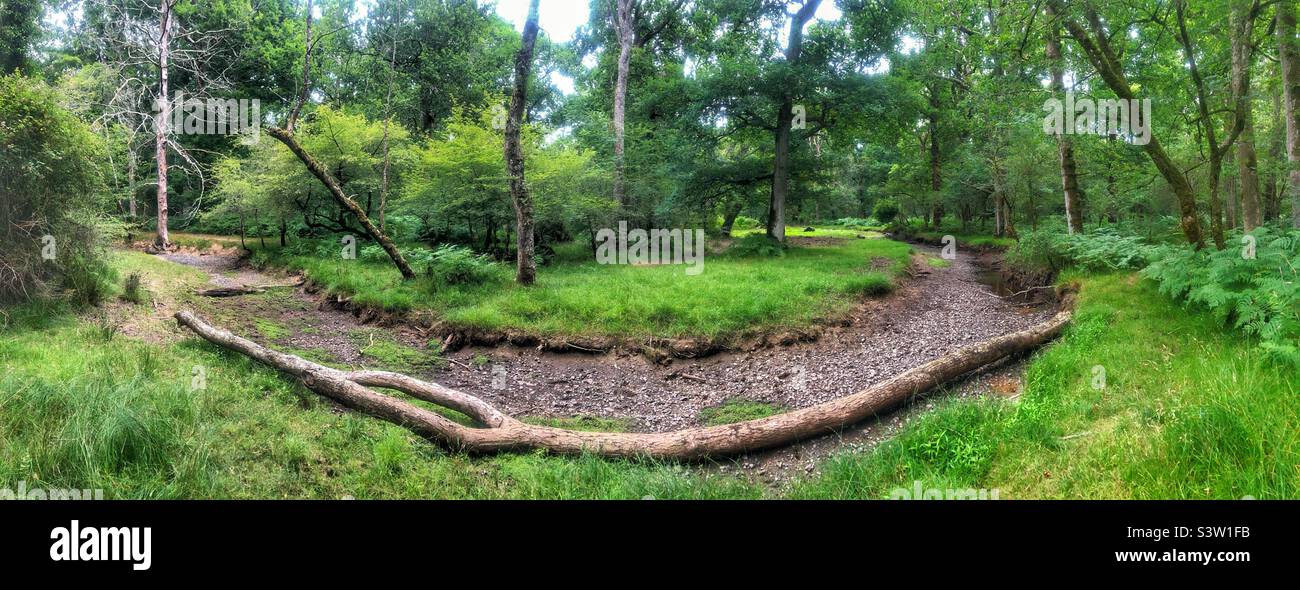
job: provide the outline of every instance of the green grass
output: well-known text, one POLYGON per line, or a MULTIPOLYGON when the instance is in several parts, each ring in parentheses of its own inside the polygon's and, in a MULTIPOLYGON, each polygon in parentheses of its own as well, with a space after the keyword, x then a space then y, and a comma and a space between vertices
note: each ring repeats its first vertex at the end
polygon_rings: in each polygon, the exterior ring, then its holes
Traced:
POLYGON ((548 498, 756 498, 763 493, 759 487, 732 477, 700 474, 680 466, 644 461, 614 461, 591 457, 555 457, 532 453, 479 458, 451 453, 399 427, 335 408, 290 380, 245 358, 190 338, 177 345, 152 344, 101 330, 96 323, 56 307, 29 307, 6 310, 11 320, 0 343, 0 486, 12 487, 25 480, 29 487, 104 489, 104 498, 548 498), (205 367, 206 388, 191 391, 195 366, 205 367))
POLYGON ((135 251, 122 250, 114 251, 109 264, 119 275, 126 276, 132 273, 140 273, 147 283, 161 283, 173 289, 180 286, 191 287, 203 284, 207 279, 207 274, 195 268, 176 264, 156 256, 135 251))
POLYGON ((938 257, 926 256, 925 259, 927 265, 933 268, 947 268, 952 265, 952 261, 938 257))
MULTIPOLYGON (((224 236, 173 231, 169 233, 169 238, 175 246, 192 248, 199 250, 205 250, 211 248, 214 244, 218 244, 225 248, 237 248, 240 244, 239 236, 224 236)), ((258 239, 250 236, 245 238, 246 243, 258 239)))
MULTIPOLYGON (((79 316, 62 307, 33 305, 9 310, 0 342, 0 486, 103 489, 107 498, 452 498, 886 498, 897 487, 998 489, 1000 498, 1292 498, 1300 494, 1300 375, 1263 359, 1254 342, 1225 331, 1211 315, 1182 308, 1130 273, 1065 277, 1084 285, 1075 320, 1062 338, 1030 359, 1022 394, 1014 402, 992 396, 972 399, 942 398, 892 438, 867 451, 845 452, 822 461, 816 474, 779 489, 678 464, 522 453, 481 458, 453 453, 392 424, 337 409, 292 380, 242 357, 194 339, 155 342, 133 339, 97 313, 79 316), (1095 390, 1093 367, 1105 367, 1106 387, 1095 390), (194 390, 196 367, 201 367, 207 387, 194 390)), ((135 253, 122 253, 114 263, 120 270, 141 270, 147 284, 170 285, 183 294, 185 281, 203 281, 202 273, 135 253)), ((734 400, 700 415, 709 424, 731 423, 777 413, 775 406, 734 400)), ((532 423, 591 430, 625 431, 628 421, 584 416, 569 418, 526 418, 532 423)), ((149 314, 139 306, 126 306, 131 314, 149 314)))
POLYGON ((610 432, 627 432, 630 428, 630 420, 621 418, 610 418, 591 416, 577 416, 573 417, 522 417, 522 421, 531 424, 581 431, 610 432))
POLYGON ((397 341, 390 330, 375 328, 366 328, 352 332, 348 335, 357 345, 362 356, 375 363, 381 368, 396 371, 413 371, 441 365, 443 361, 432 351, 411 347, 397 341))
POLYGON ((287 336, 290 332, 289 328, 277 322, 262 318, 255 318, 254 325, 257 331, 265 338, 272 341, 278 340, 287 336))
POLYGON ((956 231, 927 231, 914 231, 915 236, 927 242, 939 244, 945 235, 953 235, 959 249, 965 246, 981 248, 988 248, 1002 250, 1012 247, 1018 242, 1014 239, 994 236, 986 234, 967 233, 963 234, 956 231))
POLYGON ((911 219, 903 226, 902 233, 916 238, 928 243, 940 244, 944 236, 952 235, 956 242, 958 248, 971 247, 986 249, 1004 250, 1018 244, 1017 240, 1005 237, 997 237, 992 235, 988 226, 980 227, 978 223, 964 230, 959 224, 947 224, 938 229, 932 229, 923 225, 920 219, 911 219))
MULTIPOLYGON (((786 237, 810 237, 856 239, 861 236, 872 238, 879 237, 881 233, 867 229, 857 229, 834 226, 787 226, 786 231, 786 237), (813 227, 813 231, 806 231, 806 227, 813 227)), ((732 237, 739 238, 748 236, 765 234, 765 228, 759 227, 758 228, 740 229, 733 230, 732 237)))
POLYGON ((782 411, 780 407, 769 403, 740 399, 730 399, 719 405, 702 409, 699 414, 699 420, 707 426, 715 426, 735 423, 762 418, 778 414, 782 411))
POLYGON ((493 281, 475 286, 435 286, 427 278, 404 283, 390 264, 357 260, 330 260, 301 256, 279 256, 275 249, 268 252, 276 264, 302 270, 330 293, 351 297, 354 303, 390 311, 430 313, 454 326, 503 331, 514 330, 541 336, 599 336, 620 339, 642 339, 652 337, 691 337, 723 340, 754 332, 808 327, 821 320, 845 313, 862 297, 888 292, 909 258, 910 246, 883 239, 852 239, 829 246, 789 248, 781 257, 705 256, 703 274, 686 276, 683 266, 600 265, 589 260, 583 245, 561 246, 556 262, 540 269, 536 286, 522 288, 511 281, 510 269, 503 264, 493 281))
POLYGON ((1083 291, 1075 319, 1062 340, 1034 357, 1025 376, 1025 391, 1016 403, 989 398, 972 401, 947 400, 871 452, 840 455, 822 465, 821 476, 798 483, 790 493, 796 498, 886 498, 894 487, 910 488, 917 479, 927 488, 998 488, 1004 498, 1295 498, 1300 492, 1300 375, 1262 359, 1254 343, 1223 331, 1209 315, 1189 312, 1131 274, 1082 277, 1083 291), (1105 388, 1094 389, 1094 367, 1105 367, 1105 388))

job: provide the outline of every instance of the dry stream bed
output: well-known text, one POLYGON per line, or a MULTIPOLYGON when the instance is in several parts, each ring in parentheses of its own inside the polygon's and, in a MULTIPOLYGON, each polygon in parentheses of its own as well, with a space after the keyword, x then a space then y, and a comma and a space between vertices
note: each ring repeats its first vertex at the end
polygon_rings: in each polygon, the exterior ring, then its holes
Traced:
MULTIPOLYGON (((862 303, 847 326, 826 329, 816 341, 660 363, 636 353, 559 353, 515 346, 469 347, 437 359, 416 328, 366 326, 351 313, 331 308, 301 289, 277 288, 260 295, 200 300, 198 312, 239 335, 320 362, 352 367, 384 365, 473 394, 516 417, 564 420, 567 427, 615 428, 643 432, 670 431, 699 425, 720 407, 747 407, 750 412, 774 412, 805 407, 852 394, 873 384, 974 343, 1026 328, 1050 317, 1052 309, 1005 300, 1006 291, 979 253, 962 252, 946 267, 926 265, 922 256, 938 257, 938 249, 920 245, 913 275, 891 295, 862 303)), ((867 448, 883 440, 931 403, 920 399, 896 411, 840 432, 794 445, 705 465, 705 469, 738 472, 774 485, 815 470, 816 460, 843 449, 867 448)), ((235 256, 186 254, 165 255, 168 260, 207 271, 212 287, 284 284, 287 279, 249 269, 235 256)), ((948 388, 949 394, 1016 396, 1019 391, 1020 361, 1013 359, 948 388)))

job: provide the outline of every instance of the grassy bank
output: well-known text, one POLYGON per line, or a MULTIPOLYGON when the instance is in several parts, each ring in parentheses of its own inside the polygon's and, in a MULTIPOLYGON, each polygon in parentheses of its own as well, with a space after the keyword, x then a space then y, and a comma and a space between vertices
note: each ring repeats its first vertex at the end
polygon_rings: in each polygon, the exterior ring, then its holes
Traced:
POLYGON ((958 248, 971 247, 983 250, 1005 250, 1017 244, 1017 240, 1007 237, 993 236, 991 228, 980 228, 976 223, 974 227, 963 228, 958 224, 946 225, 940 228, 932 228, 921 223, 920 219, 913 219, 896 230, 904 239, 915 240, 930 244, 940 245, 944 237, 950 235, 955 239, 958 248))
MULTIPOLYGON (((1209 314, 1186 311, 1131 273, 1076 277, 1084 286, 1075 321, 1062 339, 1035 355, 1028 364, 1024 392, 1016 399, 943 399, 890 440, 869 451, 849 452, 821 461, 815 475, 778 490, 673 464, 525 453, 477 458, 451 453, 396 426, 343 411, 269 369, 178 332, 146 304, 79 314, 58 306, 10 308, 0 350, 0 486, 102 488, 108 498, 757 498, 886 498, 895 487, 999 489, 1001 498, 1295 498, 1299 492, 1300 377, 1261 358, 1256 343, 1224 331, 1209 314), (151 323, 154 331, 142 338, 124 333, 119 326, 151 323), (1105 368, 1105 388, 1096 388, 1095 366, 1105 368)), ((121 254, 119 273, 141 272, 155 289, 204 281, 203 273, 138 254, 121 254)), ((718 424, 770 414, 775 408, 728 403, 702 419, 718 424)), ((584 429, 623 430, 618 421, 586 419, 536 420, 584 429)))
POLYGON ((512 282, 511 268, 500 264, 485 283, 449 286, 425 278, 404 282, 390 263, 291 254, 277 249, 268 249, 259 257, 276 266, 300 270, 330 293, 350 297, 357 304, 394 312, 427 312, 457 327, 502 331, 513 330, 540 336, 593 336, 613 338, 680 337, 723 339, 749 332, 803 328, 846 312, 864 296, 887 293, 910 257, 910 246, 883 239, 844 239, 832 245, 790 247, 780 256, 705 255, 703 272, 691 277, 681 265, 645 266, 596 264, 582 245, 562 245, 553 263, 540 269, 536 286, 521 287, 512 282))
POLYGON ((947 401, 871 453, 842 455, 824 463, 822 476, 795 486, 792 496, 817 498, 884 498, 896 487, 910 488, 919 479, 925 488, 997 488, 1003 498, 1294 498, 1300 495, 1300 375, 1264 359, 1254 342, 1225 331, 1209 314, 1188 311, 1131 273, 1078 277, 1084 286, 1075 321, 1062 339, 1033 358, 1025 377, 1025 390, 1017 400, 947 401))
POLYGON ((401 428, 339 409, 293 382, 244 358, 190 338, 175 344, 145 342, 119 334, 95 321, 55 307, 14 309, 0 347, 0 487, 56 488, 103 489, 105 498, 603 498, 753 498, 763 493, 759 487, 736 479, 704 476, 677 466, 646 462, 519 454, 477 459, 449 452, 401 428))

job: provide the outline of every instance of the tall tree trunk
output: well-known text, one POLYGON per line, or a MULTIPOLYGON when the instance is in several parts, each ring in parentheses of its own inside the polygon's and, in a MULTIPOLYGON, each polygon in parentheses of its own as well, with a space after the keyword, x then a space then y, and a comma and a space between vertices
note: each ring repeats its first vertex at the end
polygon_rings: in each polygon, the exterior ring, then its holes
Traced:
POLYGON ((390 129, 391 109, 396 52, 396 38, 394 34, 387 78, 387 88, 384 111, 383 140, 383 157, 379 212, 379 226, 382 231, 386 231, 386 206, 390 183, 390 129))
POLYGON ((128 141, 127 145, 128 183, 128 192, 127 196, 128 204, 128 215, 133 221, 137 216, 137 206, 136 197, 139 156, 133 143, 128 141))
POLYGON ((737 202, 733 204, 724 205, 724 217, 723 224, 721 228, 721 232, 724 237, 731 237, 735 221, 743 207, 743 203, 737 202))
MULTIPOLYGON (((775 140, 771 194, 767 224, 767 236, 785 242, 785 204, 787 199, 790 174, 790 147, 793 119, 793 95, 787 90, 784 94, 779 108, 775 140)), ((803 29, 807 22, 811 19, 821 0, 806 0, 793 18, 790 27, 788 46, 785 53, 786 63, 793 66, 799 62, 802 49, 803 29)))
MULTIPOLYGON (((1095 33, 1095 38, 1082 26, 1070 18, 1063 18, 1062 23, 1083 50, 1108 87, 1121 99, 1133 101, 1136 97, 1122 70, 1122 66, 1110 47, 1106 32, 1099 16, 1088 7, 1087 12, 1088 20, 1095 33)), ((1159 172, 1171 186, 1178 201, 1181 228, 1187 240, 1197 249, 1203 248, 1205 244, 1201 225, 1198 217, 1195 194, 1186 176, 1163 148, 1157 138, 1153 136, 1143 147, 1159 172)), ((1047 0, 1057 14, 1064 14, 1061 0, 1047 0)))
POLYGON ((1226 229, 1234 229, 1239 226, 1238 211, 1238 201, 1236 195, 1236 184, 1225 179, 1218 183, 1225 198, 1225 205, 1224 210, 1226 218, 1226 229))
POLYGON ((1280 90, 1276 92, 1270 92, 1271 96, 1272 111, 1267 153, 1268 167, 1264 182, 1263 220, 1266 224, 1280 218, 1281 193, 1281 185, 1279 175, 1284 160, 1285 142, 1285 129, 1280 123, 1282 119, 1280 90))
POLYGON ((1038 215, 1036 203, 1034 186, 1032 177, 1026 175, 1025 179, 1027 204, 1027 216, 1031 225, 1031 229, 1038 230, 1038 215))
POLYGON ((1242 130, 1237 139, 1236 148, 1236 159, 1241 186, 1242 218, 1244 231, 1249 232, 1261 224, 1257 159, 1254 138, 1254 127, 1252 97, 1250 84, 1252 59, 1251 35, 1253 31, 1253 17, 1250 4, 1242 0, 1234 0, 1231 9, 1232 96, 1237 109, 1237 118, 1243 121, 1242 130))
POLYGON ((793 108, 791 100, 787 99, 779 107, 777 127, 775 134, 775 148, 773 164, 773 176, 766 231, 768 236, 779 241, 785 241, 785 204, 787 197, 789 181, 790 142, 793 108))
POLYGON ((1284 113, 1286 124, 1286 147, 1288 167, 1288 178, 1285 191, 1289 198, 1292 210, 1292 226, 1300 229, 1300 45, 1296 39, 1296 11, 1295 0, 1279 0, 1276 7, 1276 24, 1283 89, 1284 113))
POLYGON ((933 86, 930 90, 929 104, 930 108, 927 117, 929 133, 929 147, 930 193, 931 204, 930 219, 931 223, 936 229, 940 227, 943 215, 942 204, 942 193, 941 148, 939 144, 938 121, 940 105, 937 88, 933 86))
POLYGON ((1005 181, 1005 174, 999 162, 994 160, 991 167, 991 175, 994 186, 995 205, 1000 213, 1002 225, 1000 236, 1014 239, 1018 237, 1013 218, 1013 212, 1005 181))
POLYGON ((515 58, 514 69, 515 80, 505 133, 505 154, 511 194, 516 213, 517 253, 517 269, 516 282, 529 286, 535 282, 536 268, 533 258, 535 234, 532 202, 525 181, 524 157, 520 137, 526 102, 527 85, 532 63, 532 57, 538 31, 538 0, 531 0, 522 39, 522 45, 515 58))
POLYGON ((171 247, 168 228, 168 189, 167 148, 168 132, 171 121, 171 100, 169 96, 169 65, 171 33, 172 0, 160 0, 160 24, 159 51, 160 83, 157 121, 155 127, 156 158, 157 174, 156 206, 157 228, 154 244, 157 249, 165 250, 171 247))
POLYGON ((312 33, 313 11, 313 0, 307 0, 305 21, 303 75, 299 96, 293 105, 285 128, 291 135, 294 131, 297 120, 310 92, 310 70, 311 62, 310 58, 313 47, 312 33))
POLYGON ((1209 108, 1209 96, 1199 69, 1195 50, 1186 26, 1186 0, 1177 0, 1174 4, 1178 30, 1178 36, 1195 90, 1198 113, 1197 124, 1203 135, 1208 148, 1209 168, 1209 202, 1212 236, 1217 249, 1223 250, 1226 245, 1223 223, 1223 210, 1220 179, 1222 171, 1223 160, 1244 128, 1244 120, 1238 116, 1231 117, 1225 140, 1221 145, 1218 141, 1216 129, 1209 108))
MULTIPOLYGON (((1065 212, 1068 233, 1072 234, 1081 231, 1083 227, 1081 199, 1076 160, 1071 139, 1062 133, 1057 135, 1058 154, 1065 205, 1065 212)), ((1064 62, 1060 42, 1058 16, 1053 6, 1049 5, 1047 11, 1052 20, 1047 24, 1046 55, 1051 64, 1051 90, 1055 96, 1064 93, 1064 62)))
POLYGON ((614 199, 622 210, 628 207, 625 183, 625 121, 629 71, 634 39, 633 20, 633 0, 617 0, 616 27, 619 46, 613 116, 614 146, 614 199))

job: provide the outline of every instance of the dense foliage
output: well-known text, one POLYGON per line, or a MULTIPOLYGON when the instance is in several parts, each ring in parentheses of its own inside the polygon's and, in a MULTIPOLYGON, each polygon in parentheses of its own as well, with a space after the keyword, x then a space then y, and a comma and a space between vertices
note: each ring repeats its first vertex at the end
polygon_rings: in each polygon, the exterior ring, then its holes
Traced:
POLYGON ((1113 228, 1102 227, 1087 233, 1066 234, 1057 228, 1029 231, 1022 235, 1014 247, 1008 250, 1007 259, 1012 265, 1027 269, 1047 271, 1052 274, 1071 267, 1094 271, 1131 270, 1144 268, 1154 255, 1154 249, 1144 238, 1119 231, 1113 228))
POLYGON ((108 272, 101 254, 105 232, 111 225, 102 216, 105 200, 102 173, 98 166, 104 154, 102 141, 60 104, 56 92, 41 82, 15 75, 0 78, 0 187, 0 273, 0 304, 52 294, 55 289, 66 289, 79 301, 93 303, 101 299, 108 272))
POLYGON ((1265 228, 1239 239, 1240 246, 1217 251, 1191 251, 1184 248, 1163 248, 1159 258, 1142 273, 1157 282, 1161 293, 1186 301, 1193 306, 1208 310, 1225 323, 1259 339, 1264 351, 1273 357, 1300 367, 1300 282, 1297 270, 1300 265, 1300 231, 1281 231, 1265 228))

